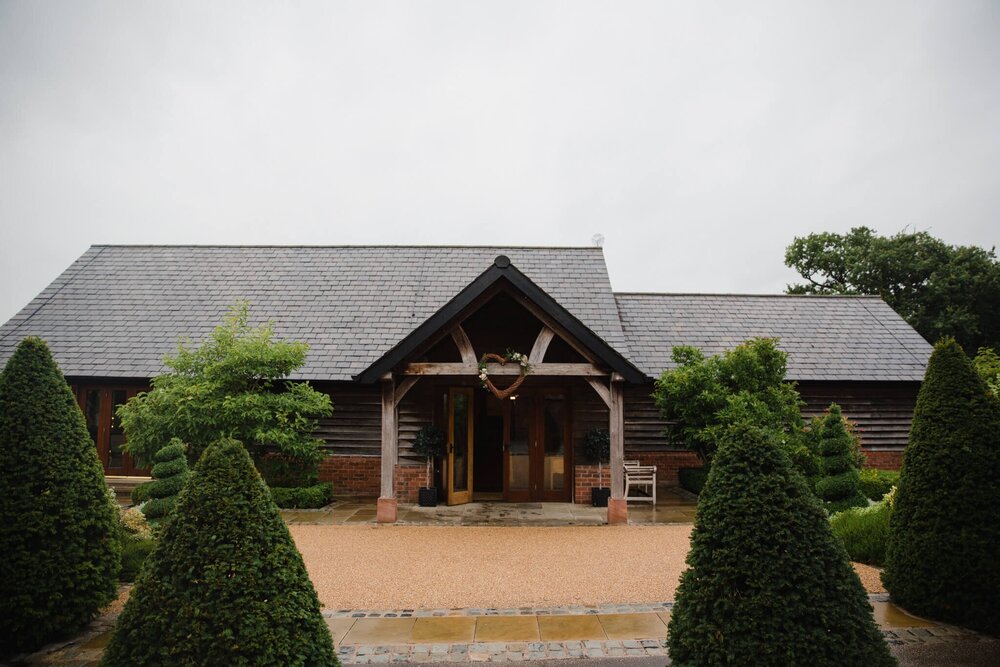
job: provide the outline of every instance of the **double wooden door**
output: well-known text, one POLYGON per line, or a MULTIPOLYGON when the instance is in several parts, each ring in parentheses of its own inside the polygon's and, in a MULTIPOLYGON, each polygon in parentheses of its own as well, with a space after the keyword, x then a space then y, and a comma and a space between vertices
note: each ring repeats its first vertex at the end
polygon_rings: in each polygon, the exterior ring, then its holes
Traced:
POLYGON ((142 390, 135 387, 83 387, 78 390, 78 400, 85 417, 88 431, 95 445, 106 474, 114 476, 144 476, 149 474, 148 470, 137 466, 130 455, 123 450, 126 440, 116 409, 142 390))
MULTIPOLYGON (((513 502, 544 501, 566 502, 571 500, 573 478, 569 393, 561 389, 541 389, 521 392, 515 400, 504 401, 503 416, 503 455, 500 463, 503 467, 503 498, 513 502)), ((467 387, 449 389, 447 416, 447 504, 452 505, 472 501, 475 484, 474 467, 475 454, 474 401, 487 399, 482 393, 467 387)))

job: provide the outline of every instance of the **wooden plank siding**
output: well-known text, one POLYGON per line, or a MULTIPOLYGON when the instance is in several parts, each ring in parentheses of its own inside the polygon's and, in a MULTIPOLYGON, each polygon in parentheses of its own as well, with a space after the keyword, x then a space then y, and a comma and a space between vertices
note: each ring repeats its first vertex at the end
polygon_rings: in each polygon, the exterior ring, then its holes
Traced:
POLYGON ((805 418, 821 415, 832 402, 836 402, 848 418, 856 423, 864 447, 873 450, 899 450, 907 445, 917 394, 920 387, 920 382, 905 383, 855 382, 834 383, 802 382, 796 387, 806 405, 802 411, 805 418))

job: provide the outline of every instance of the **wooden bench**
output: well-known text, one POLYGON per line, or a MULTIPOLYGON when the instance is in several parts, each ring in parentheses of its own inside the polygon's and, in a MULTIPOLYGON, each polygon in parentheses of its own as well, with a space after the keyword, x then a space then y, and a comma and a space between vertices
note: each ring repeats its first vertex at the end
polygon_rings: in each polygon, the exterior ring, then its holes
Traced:
POLYGON ((640 465, 638 460, 625 460, 624 464, 625 486, 625 500, 652 502, 654 506, 656 502, 656 465, 644 466, 640 465), (633 495, 633 487, 648 489, 650 495, 633 495))

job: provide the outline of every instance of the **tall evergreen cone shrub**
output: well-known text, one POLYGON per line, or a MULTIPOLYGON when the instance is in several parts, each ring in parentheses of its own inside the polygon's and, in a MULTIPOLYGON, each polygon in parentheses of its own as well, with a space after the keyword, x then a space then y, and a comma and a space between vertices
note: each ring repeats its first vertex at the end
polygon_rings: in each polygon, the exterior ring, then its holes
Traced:
POLYGON ((319 602, 302 560, 267 489, 243 446, 235 440, 220 440, 208 446, 179 497, 171 519, 164 524, 157 547, 145 563, 101 663, 107 667, 209 665, 286 666, 324 667, 338 665, 329 631, 321 615, 319 602))
POLYGON ((883 580, 893 599, 909 611, 995 634, 1000 633, 1000 445, 1000 407, 958 344, 950 338, 936 344, 918 396, 909 443, 906 449, 890 529, 883 580))
POLYGON ((688 560, 689 569, 682 574, 669 626, 668 641, 673 664, 680 666, 723 665, 807 665, 814 667, 853 665, 878 666, 896 664, 875 624, 866 593, 849 562, 845 550, 829 528, 827 513, 777 441, 777 434, 745 422, 737 422, 723 434, 706 483, 700 496, 688 560))
POLYGON ((176 503, 177 496, 190 477, 190 473, 185 454, 185 447, 179 439, 173 438, 170 443, 154 455, 154 465, 151 472, 154 481, 149 484, 147 491, 150 499, 142 505, 142 511, 146 518, 153 521, 161 521, 169 515, 176 503))
POLYGON ((852 438, 846 427, 840 407, 832 403, 823 420, 819 442, 820 466, 821 475, 815 486, 817 495, 825 502, 826 507, 831 514, 853 507, 864 507, 868 505, 868 500, 861 490, 860 477, 851 449, 852 438))
POLYGON ((36 649, 52 639, 74 632, 90 621, 98 609, 114 598, 120 562, 117 516, 105 484, 103 470, 75 399, 43 340, 31 337, 20 343, 0 376, 0 602, 0 656, 36 649))

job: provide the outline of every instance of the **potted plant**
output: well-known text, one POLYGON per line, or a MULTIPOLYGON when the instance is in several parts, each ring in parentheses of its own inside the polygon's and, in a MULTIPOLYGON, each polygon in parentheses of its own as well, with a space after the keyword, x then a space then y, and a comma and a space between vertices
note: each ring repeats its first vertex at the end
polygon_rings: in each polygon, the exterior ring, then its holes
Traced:
POLYGON ((425 507, 435 507, 437 503, 437 491, 435 487, 431 487, 431 470, 432 460, 443 453, 445 435, 442 430, 432 425, 426 425, 417 432, 413 445, 413 452, 427 459, 427 466, 425 487, 419 489, 419 505, 425 507))
POLYGON ((587 457, 592 461, 596 461, 598 465, 598 486, 593 488, 591 492, 592 498, 592 507, 606 507, 611 493, 610 488, 600 486, 602 478, 602 463, 607 460, 610 454, 610 438, 607 430, 592 427, 585 435, 584 449, 587 457))

